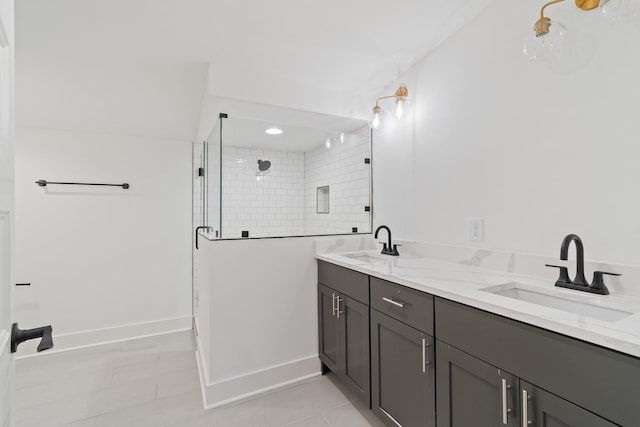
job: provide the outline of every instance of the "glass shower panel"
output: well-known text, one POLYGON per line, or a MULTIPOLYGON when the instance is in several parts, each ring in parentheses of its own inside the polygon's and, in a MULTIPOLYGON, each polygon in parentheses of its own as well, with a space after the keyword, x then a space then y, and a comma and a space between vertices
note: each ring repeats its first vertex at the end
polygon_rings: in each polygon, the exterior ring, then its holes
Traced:
POLYGON ((316 235, 358 233, 371 233, 371 134, 368 126, 349 133, 341 132, 335 137, 326 137, 322 144, 306 151, 304 154, 305 162, 304 186, 305 190, 304 226, 306 235, 316 235))
POLYGON ((323 115, 315 115, 303 125, 282 120, 277 122, 235 117, 221 118, 209 138, 205 149, 207 160, 207 209, 208 225, 219 232, 218 237, 226 239, 364 233, 371 233, 371 131, 364 121, 323 115), (316 126, 308 125, 317 122, 316 126))
POLYGON ((202 216, 207 219, 205 225, 210 227, 210 231, 218 238, 221 234, 221 164, 222 124, 222 117, 216 123, 204 144, 205 175, 203 193, 204 200, 203 207, 204 211, 202 216))

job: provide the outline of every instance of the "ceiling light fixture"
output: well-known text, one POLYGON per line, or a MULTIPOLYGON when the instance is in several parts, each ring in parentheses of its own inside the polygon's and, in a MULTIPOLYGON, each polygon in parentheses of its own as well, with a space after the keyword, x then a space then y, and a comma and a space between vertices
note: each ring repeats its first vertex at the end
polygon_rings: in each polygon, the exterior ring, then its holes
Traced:
MULTIPOLYGON (((523 53, 531 60, 544 60, 559 52, 567 33, 565 26, 558 22, 553 21, 544 15, 545 10, 548 6, 563 2, 566 0, 553 0, 543 5, 540 12, 540 18, 535 23, 533 27, 533 31, 529 31, 525 37, 522 47, 523 53)), ((600 7, 601 12, 606 19, 613 23, 629 21, 637 16, 640 8, 640 0, 575 0, 575 5, 582 10, 587 11, 600 7)))
POLYGON ((273 127, 266 129, 265 132, 270 135, 279 135, 283 133, 283 130, 279 128, 275 127, 273 127))
POLYGON ((394 98, 396 106, 396 116, 401 119, 404 115, 404 110, 406 106, 408 95, 408 91, 407 87, 402 83, 393 95, 385 96, 377 98, 376 103, 372 111, 372 117, 370 121, 370 126, 375 129, 378 128, 381 122, 381 113, 382 111, 379 105, 379 101, 385 99, 394 98))

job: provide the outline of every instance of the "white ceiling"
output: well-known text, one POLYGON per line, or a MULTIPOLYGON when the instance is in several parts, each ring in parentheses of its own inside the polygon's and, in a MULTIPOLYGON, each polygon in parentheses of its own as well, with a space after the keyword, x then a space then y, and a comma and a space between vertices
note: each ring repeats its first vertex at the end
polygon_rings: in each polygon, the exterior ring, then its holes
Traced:
POLYGON ((195 138, 203 99, 208 92, 206 79, 209 63, 242 73, 265 76, 265 84, 269 83, 269 76, 353 94, 374 94, 397 78, 400 69, 406 69, 473 18, 493 0, 341 0, 310 1, 292 0, 234 0, 230 1, 192 0, 18 0, 16 4, 16 91, 18 126, 27 126, 138 135, 191 140, 195 138))
MULTIPOLYGON (((229 146, 244 147, 262 150, 290 152, 307 152, 325 145, 328 138, 331 144, 350 143, 368 143, 370 139, 370 130, 366 122, 354 119, 340 118, 316 114, 312 119, 317 127, 301 126, 297 124, 284 123, 280 120, 276 121, 265 121, 235 117, 232 115, 222 121, 223 131, 223 146, 229 146), (284 132, 279 135, 267 135, 264 130, 273 127, 280 129, 284 132)), ((215 135, 209 141, 216 142, 220 138, 215 135)), ((213 131, 214 135, 220 130, 217 125, 213 131)))

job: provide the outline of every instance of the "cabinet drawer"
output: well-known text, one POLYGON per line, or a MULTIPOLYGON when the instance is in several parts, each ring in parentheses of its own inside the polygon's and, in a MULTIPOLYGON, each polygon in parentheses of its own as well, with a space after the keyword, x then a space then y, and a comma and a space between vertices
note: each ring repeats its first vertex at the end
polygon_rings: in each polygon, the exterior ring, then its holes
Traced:
POLYGON ((371 287, 370 294, 371 299, 370 306, 378 311, 388 315, 417 329, 430 335, 433 335, 433 296, 419 291, 373 277, 371 277, 370 282, 371 287))
POLYGON ((318 282, 361 302, 366 305, 369 305, 369 276, 334 264, 318 260, 318 282))

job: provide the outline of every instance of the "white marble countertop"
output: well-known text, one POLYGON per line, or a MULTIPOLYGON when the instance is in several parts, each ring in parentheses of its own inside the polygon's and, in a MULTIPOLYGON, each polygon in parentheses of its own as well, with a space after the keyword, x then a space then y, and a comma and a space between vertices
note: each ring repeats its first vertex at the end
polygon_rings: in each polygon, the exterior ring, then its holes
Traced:
POLYGON ((640 297, 612 291, 610 295, 604 296, 555 287, 554 282, 492 269, 411 255, 392 256, 380 255, 379 251, 364 247, 352 252, 317 251, 316 258, 325 261, 450 300, 598 345, 640 358, 640 297), (490 291, 514 286, 553 296, 560 302, 562 310, 491 293, 490 291), (569 306, 575 302, 594 306, 594 312, 602 307, 605 313, 607 308, 617 310, 611 312, 625 317, 618 320, 602 320, 578 313, 569 306))

